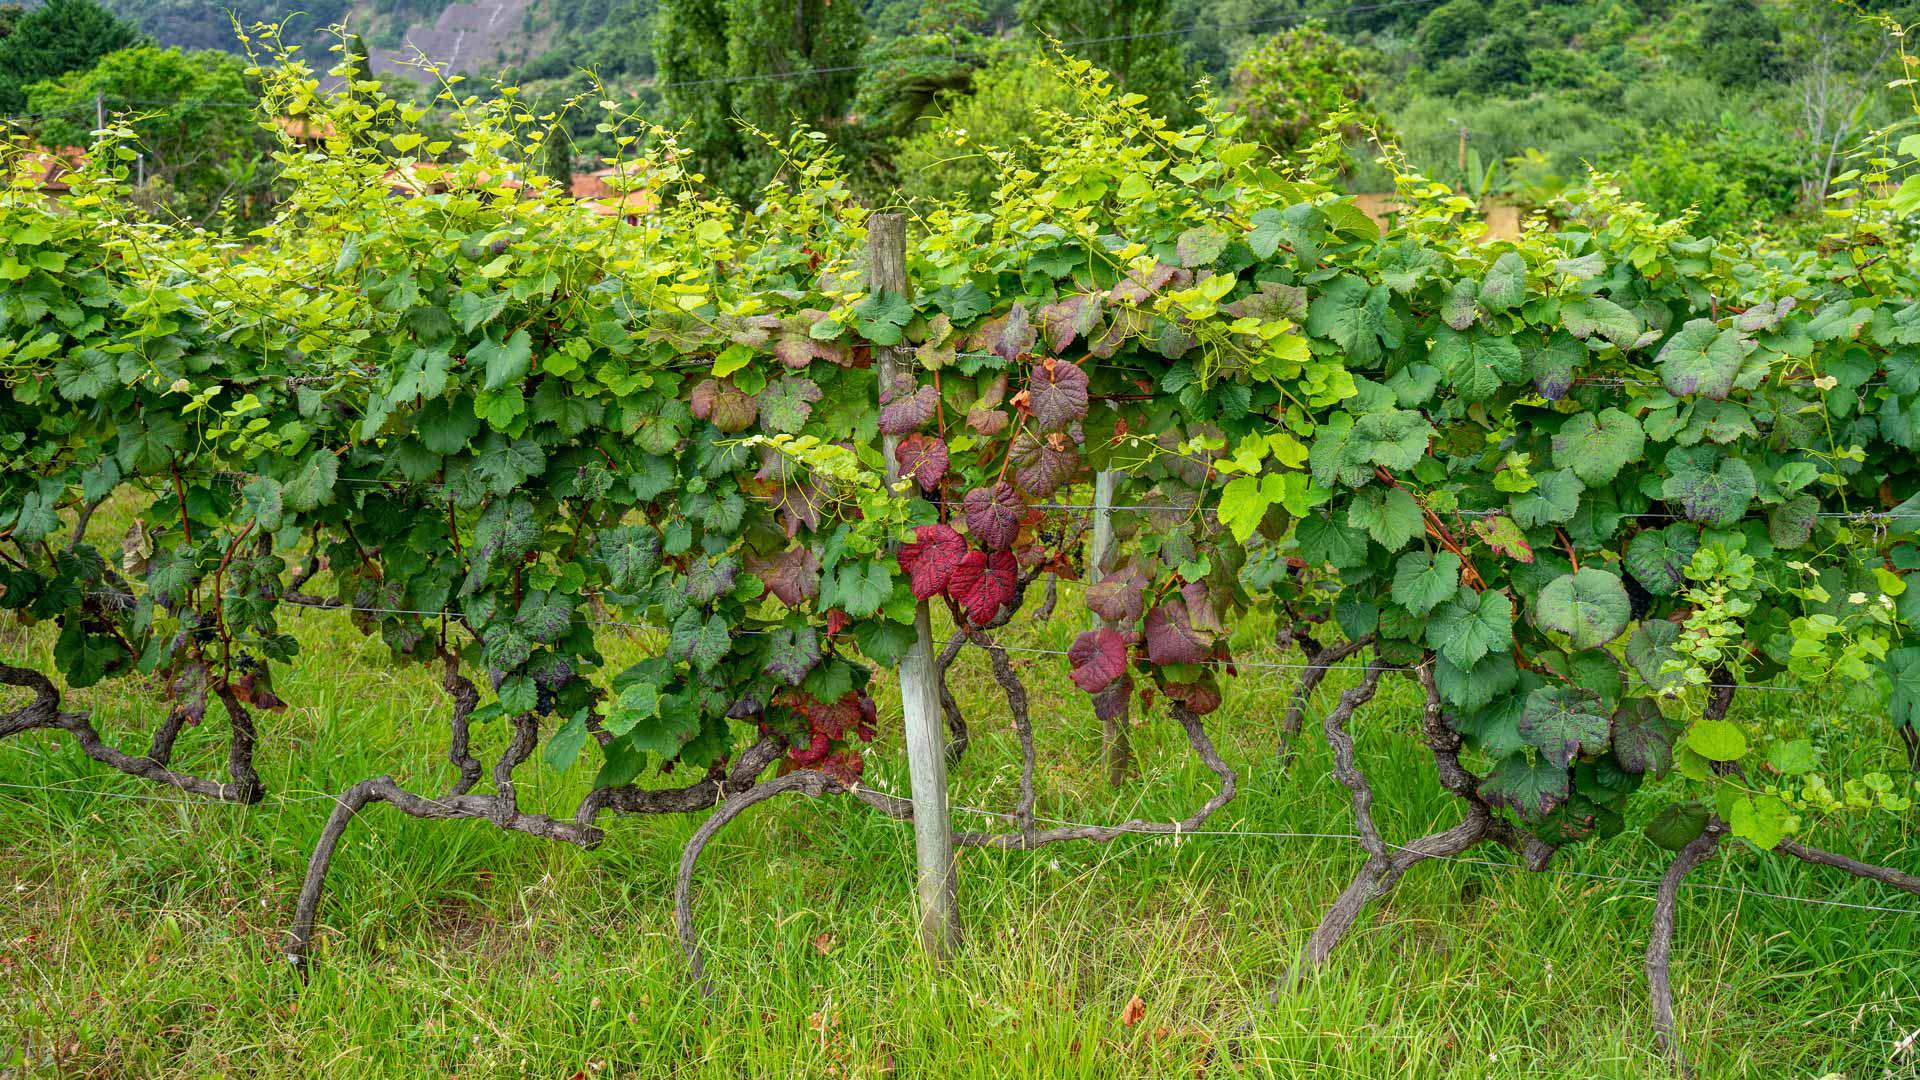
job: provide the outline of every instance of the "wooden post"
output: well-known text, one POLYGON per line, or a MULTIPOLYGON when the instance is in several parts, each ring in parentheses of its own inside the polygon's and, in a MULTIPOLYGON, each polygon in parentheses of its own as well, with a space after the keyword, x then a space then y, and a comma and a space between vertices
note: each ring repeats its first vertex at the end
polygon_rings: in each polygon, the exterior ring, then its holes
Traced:
MULTIPOLYGON (((1113 543, 1111 516, 1117 476, 1113 470, 1102 470, 1095 475, 1094 504, 1088 563, 1088 582, 1098 582, 1105 574, 1113 543)), ((1127 713, 1123 710, 1119 715, 1103 719, 1103 746, 1110 786, 1120 786, 1125 782, 1131 769, 1131 752, 1127 713)), ((1108 624, 1095 614, 1092 624, 1097 628, 1108 624)))
MULTIPOLYGON (((928 955, 939 962, 952 954, 958 933, 955 872, 941 707, 937 692, 928 604, 920 602, 915 611, 915 641, 898 666, 913 805, 921 942, 928 955)), ((900 214, 876 214, 869 218, 870 289, 909 293, 905 264, 905 221, 900 214)), ((901 366, 902 349, 896 346, 875 348, 877 375, 883 391, 890 387, 901 366)), ((897 478, 897 436, 883 435, 882 445, 889 482, 897 478)))

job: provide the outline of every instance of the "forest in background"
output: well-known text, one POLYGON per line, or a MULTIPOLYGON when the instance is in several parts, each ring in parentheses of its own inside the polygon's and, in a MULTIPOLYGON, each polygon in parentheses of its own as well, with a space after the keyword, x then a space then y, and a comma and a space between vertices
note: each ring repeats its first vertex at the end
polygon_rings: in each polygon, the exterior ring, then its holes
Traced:
MULTIPOLYGON (((522 54, 467 58, 468 89, 504 82, 560 117, 561 135, 541 167, 555 173, 591 170, 613 148, 596 128, 601 96, 639 107, 685 134, 702 169, 736 194, 750 193, 778 170, 781 156, 749 129, 780 130, 796 116, 836 141, 868 199, 986 197, 997 168, 982 147, 1017 147, 1035 114, 1065 100, 1036 57, 1048 41, 1113 72, 1119 84, 1174 121, 1191 121, 1202 83, 1276 153, 1294 154, 1318 137, 1325 118, 1347 109, 1347 185, 1356 192, 1389 190, 1391 174, 1377 163, 1382 140, 1404 154, 1408 167, 1480 198, 1540 209, 1592 167, 1617 173, 1624 191, 1667 216, 1696 210, 1703 229, 1818 235, 1821 206, 1863 135, 1895 119, 1908 102, 1886 27, 1920 17, 1920 4, 1821 0, 1615 0, 1601 4, 1529 0, 1376 0, 1370 4, 1273 0, 870 0, 862 5, 798 0, 778 19, 750 0, 538 0, 523 13, 522 54)), ((243 105, 251 99, 242 47, 223 5, 195 0, 51 0, 34 8, 0 7, 0 109, 14 129, 47 146, 85 145, 98 103, 137 115, 152 203, 196 220, 258 215, 271 200, 272 136, 243 105)), ((407 26, 432 22, 442 0, 322 0, 288 16, 278 0, 246 0, 232 9, 241 24, 279 19, 321 72, 348 55, 402 49, 407 26)))

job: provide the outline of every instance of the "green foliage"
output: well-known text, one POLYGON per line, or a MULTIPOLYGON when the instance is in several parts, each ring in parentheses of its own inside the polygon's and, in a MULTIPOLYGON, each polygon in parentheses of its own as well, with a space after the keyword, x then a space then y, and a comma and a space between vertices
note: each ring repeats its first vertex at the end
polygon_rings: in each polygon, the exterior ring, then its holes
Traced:
POLYGON ((140 193, 141 200, 163 213, 202 223, 224 213, 245 221, 264 211, 272 169, 262 159, 269 142, 254 111, 244 105, 253 95, 241 58, 219 51, 192 52, 143 46, 109 53, 91 67, 27 87, 28 108, 47 117, 41 136, 51 144, 82 146, 90 142, 96 101, 110 114, 122 114, 128 148, 138 153, 150 188, 140 193))
POLYGON ((0 40, 0 113, 11 114, 27 111, 29 87, 33 84, 87 68, 104 55, 140 44, 142 36, 136 27, 91 0, 49 0, 17 17, 0 40))
POLYGON ((1381 127, 1382 121, 1366 102, 1368 55, 1331 35, 1316 23, 1281 30, 1247 52, 1232 69, 1229 106, 1248 120, 1243 133, 1281 155, 1291 155, 1316 137, 1321 124, 1342 109, 1350 114, 1349 129, 1381 127))

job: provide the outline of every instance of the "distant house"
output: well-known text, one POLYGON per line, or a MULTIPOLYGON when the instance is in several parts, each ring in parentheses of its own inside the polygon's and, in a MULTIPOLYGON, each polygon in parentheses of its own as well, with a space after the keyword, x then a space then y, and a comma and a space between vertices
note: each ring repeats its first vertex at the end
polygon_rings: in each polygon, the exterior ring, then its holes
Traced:
POLYGON ((30 186, 50 198, 58 198, 72 189, 68 176, 87 164, 87 154, 81 147, 62 147, 50 149, 34 143, 17 140, 0 152, 5 159, 8 179, 18 185, 30 186))
POLYGON ((629 224, 638 224, 639 218, 657 208, 657 201, 651 192, 636 185, 638 178, 636 174, 617 166, 572 175, 569 194, 596 215, 621 217, 629 224))
POLYGON ((336 128, 326 120, 307 116, 274 117, 274 124, 294 142, 310 147, 318 146, 336 135, 336 128))

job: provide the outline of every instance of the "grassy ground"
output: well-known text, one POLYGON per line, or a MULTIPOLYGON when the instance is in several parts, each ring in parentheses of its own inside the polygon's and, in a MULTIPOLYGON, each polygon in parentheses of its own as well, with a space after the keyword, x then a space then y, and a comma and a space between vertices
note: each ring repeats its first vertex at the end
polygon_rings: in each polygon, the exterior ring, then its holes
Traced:
MULTIPOLYGON (((424 791, 445 787, 443 699, 426 671, 396 670, 336 612, 311 612, 294 621, 309 661, 277 682, 292 710, 269 720, 259 764, 275 795, 254 809, 195 803, 91 764, 67 740, 39 733, 0 747, 0 1076, 803 1077, 1655 1076, 1641 966, 1652 889, 1644 884, 1514 871, 1500 850, 1415 869, 1308 987, 1269 1006, 1269 990, 1360 859, 1342 839, 1204 836, 961 856, 965 945, 949 970, 932 972, 913 944, 910 828, 843 799, 777 802, 752 810, 709 848, 698 881, 698 918, 719 998, 701 1003, 670 929, 671 872, 696 819, 619 820, 595 853, 500 832, 481 822, 420 822, 374 806, 348 834, 335 863, 312 980, 303 987, 276 949, 330 793, 382 772, 424 791), (1137 994, 1146 1012, 1130 1026, 1120 1016, 1137 994)), ((1703 1076, 1915 1076, 1920 1008, 1920 917, 1693 888, 1683 893, 1676 970, 1681 1025, 1703 1076)), ((1096 723, 1056 657, 1024 656, 1041 743, 1042 815, 1085 821, 1180 817, 1212 789, 1170 720, 1153 716, 1135 727, 1144 776, 1116 793, 1100 777, 1096 723)), ((1293 673, 1249 669, 1209 725, 1246 787, 1210 827, 1253 833, 1346 833, 1352 826, 1317 737, 1290 772, 1276 767, 1272 737, 1293 673)), ((1388 835, 1405 839, 1458 816, 1421 765, 1410 686, 1398 685, 1363 716, 1358 737, 1388 835)), ((1017 783, 1017 749, 979 653, 955 672, 977 736, 953 790, 962 806, 1005 809, 1017 783)), ((1695 875, 1699 882, 1896 907, 1900 896, 1748 851, 1716 859, 1695 875)), ((137 747, 161 707, 155 694, 119 687, 71 696, 108 732, 137 747)), ((1662 854, 1633 832, 1555 862, 1563 872, 1657 877, 1662 854)), ((1908 868, 1919 864, 1911 827, 1885 820, 1838 844, 1908 868)), ((590 756, 566 775, 530 766, 524 790, 542 807, 570 806, 591 778, 590 756)), ((1830 715, 1835 750, 1891 759, 1880 719, 1830 715)), ((0 654, 48 665, 49 634, 0 627, 0 654)), ((869 780, 900 791, 905 765, 890 733, 870 755, 869 780)), ((219 723, 184 737, 181 764, 217 772, 219 723)), ((1010 640, 1062 649, 1077 626, 1065 613, 1010 640)), ((1820 698, 1779 694, 1752 704, 1765 709, 1823 709, 1820 698)))

